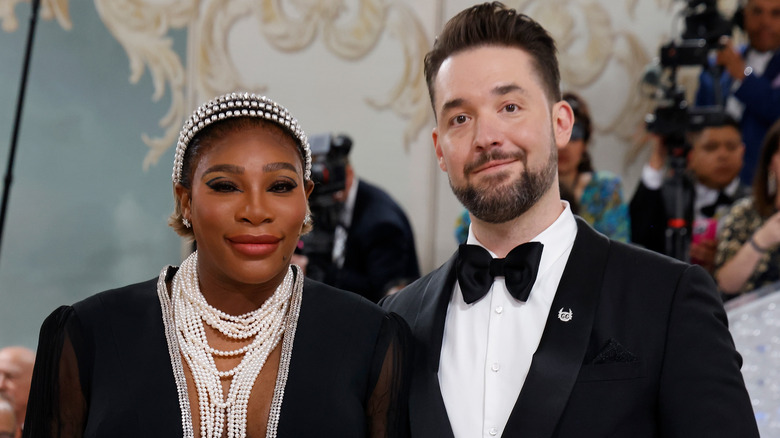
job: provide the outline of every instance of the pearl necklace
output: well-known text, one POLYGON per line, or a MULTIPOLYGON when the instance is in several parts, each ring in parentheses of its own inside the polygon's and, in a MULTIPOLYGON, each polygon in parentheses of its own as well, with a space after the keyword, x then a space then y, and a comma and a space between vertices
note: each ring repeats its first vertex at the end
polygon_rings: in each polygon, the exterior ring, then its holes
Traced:
POLYGON ((165 280, 167 268, 161 272, 158 282, 158 290, 171 360, 176 381, 185 437, 193 437, 192 418, 181 356, 184 356, 191 371, 198 395, 200 418, 200 437, 222 437, 225 426, 229 438, 246 437, 247 406, 253 385, 269 354, 283 337, 282 351, 266 434, 270 438, 275 437, 284 393, 302 295, 303 277, 299 267, 291 265, 282 283, 271 297, 257 310, 238 316, 228 315, 208 304, 200 292, 197 271, 197 251, 184 261, 173 279, 172 294, 168 294, 165 280), (231 339, 241 340, 254 338, 249 344, 236 350, 222 351, 209 347, 203 322, 231 339), (239 364, 231 370, 218 371, 213 356, 234 357, 244 354, 239 364), (233 377, 228 393, 224 398, 220 379, 233 377))

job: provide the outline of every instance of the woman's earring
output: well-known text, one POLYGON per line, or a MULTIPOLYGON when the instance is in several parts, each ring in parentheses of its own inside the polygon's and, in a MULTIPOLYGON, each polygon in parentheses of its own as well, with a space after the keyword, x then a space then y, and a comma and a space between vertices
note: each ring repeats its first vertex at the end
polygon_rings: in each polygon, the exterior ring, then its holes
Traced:
POLYGON ((186 218, 182 218, 182 222, 185 227, 187 228, 191 228, 191 225, 190 221, 186 218))
POLYGON ((306 213, 305 217, 304 218, 304 225, 310 225, 312 222, 312 218, 310 214, 311 213, 306 213))

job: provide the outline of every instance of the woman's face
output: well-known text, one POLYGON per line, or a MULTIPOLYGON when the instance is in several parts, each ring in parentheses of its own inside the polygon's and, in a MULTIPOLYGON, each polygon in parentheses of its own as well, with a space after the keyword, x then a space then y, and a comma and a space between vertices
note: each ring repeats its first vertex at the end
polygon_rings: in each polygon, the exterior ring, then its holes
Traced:
POLYGON ((581 139, 569 141, 567 145, 558 151, 558 174, 570 174, 576 172, 585 150, 585 142, 581 139))
MULTIPOLYGON (((773 173, 776 180, 780 181, 780 147, 772 156, 769 166, 769 171, 767 177, 771 178, 773 173)), ((778 191, 778 195, 780 195, 780 191, 778 191)))
POLYGON ((199 252, 199 275, 202 281, 215 281, 223 285, 267 285, 274 288, 283 279, 300 236, 307 205, 307 198, 314 184, 304 185, 301 159, 297 147, 292 139, 275 126, 258 126, 234 131, 210 144, 204 144, 204 150, 194 168, 191 191, 177 185, 177 192, 181 197, 183 217, 190 220, 199 252))

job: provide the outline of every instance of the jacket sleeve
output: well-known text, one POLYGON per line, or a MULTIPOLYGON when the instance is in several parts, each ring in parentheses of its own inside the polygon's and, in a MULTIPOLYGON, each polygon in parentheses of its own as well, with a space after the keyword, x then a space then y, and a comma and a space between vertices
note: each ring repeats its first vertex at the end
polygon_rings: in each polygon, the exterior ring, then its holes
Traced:
POLYGON ((759 437, 756 421, 741 372, 742 360, 736 349, 728 328, 727 318, 712 278, 699 266, 689 266, 680 277, 670 308, 666 347, 662 366, 659 390, 659 424, 663 436, 754 437, 759 437))

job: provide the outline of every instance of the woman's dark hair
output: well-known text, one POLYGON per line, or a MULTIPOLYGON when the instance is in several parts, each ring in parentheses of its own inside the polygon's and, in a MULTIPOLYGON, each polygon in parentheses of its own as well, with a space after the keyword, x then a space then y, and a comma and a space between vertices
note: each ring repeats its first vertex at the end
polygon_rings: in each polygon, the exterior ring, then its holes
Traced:
MULTIPOLYGON (((234 132, 258 127, 266 131, 279 134, 281 138, 289 139, 290 145, 298 150, 297 141, 289 132, 273 122, 257 117, 246 116, 227 118, 211 124, 199 131, 191 140, 185 152, 182 164, 181 185, 191 191, 195 168, 203 154, 214 142, 234 132)), ((182 222, 181 200, 176 196, 174 189, 175 207, 174 211, 167 222, 179 235, 186 238, 193 239, 194 235, 192 228, 185 227, 182 222)), ((311 227, 308 223, 304 228, 304 233, 310 231, 311 227)), ((301 166, 306 166, 301 156, 301 166)))
POLYGON ((594 172, 591 157, 587 149, 592 132, 592 122, 588 105, 580 96, 572 92, 565 92, 562 97, 572 108, 574 115, 574 127, 572 140, 577 140, 574 135, 580 136, 585 146, 579 164, 578 162, 577 173, 594 172))
POLYGON ((775 193, 769 193, 769 182, 770 174, 769 170, 774 155, 780 146, 780 119, 771 126, 763 140, 760 158, 757 166, 753 184, 753 192, 755 207, 761 216, 765 218, 771 216, 776 210, 775 206, 776 188, 775 193))
POLYGON ((442 63, 448 58, 458 53, 472 48, 488 46, 501 46, 518 48, 528 53, 534 61, 535 71, 546 92, 548 99, 552 102, 560 101, 560 76, 554 40, 544 28, 531 18, 505 6, 500 2, 479 4, 464 10, 448 21, 440 35, 436 39, 432 50, 425 56, 424 63, 425 75, 432 106, 434 105, 434 82, 442 63))

